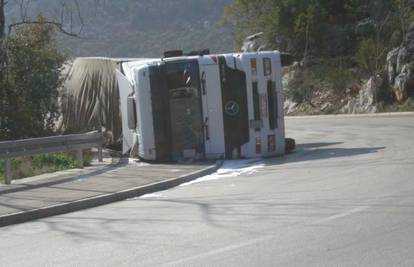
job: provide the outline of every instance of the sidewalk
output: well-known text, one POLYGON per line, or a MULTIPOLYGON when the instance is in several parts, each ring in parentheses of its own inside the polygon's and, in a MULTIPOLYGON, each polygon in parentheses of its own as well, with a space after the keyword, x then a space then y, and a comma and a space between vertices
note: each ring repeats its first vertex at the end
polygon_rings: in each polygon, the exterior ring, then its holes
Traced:
POLYGON ((200 162, 188 165, 176 164, 151 164, 141 163, 119 164, 100 164, 80 170, 80 169, 67 171, 14 181, 14 185, 0 185, 0 227, 8 225, 60 214, 93 207, 137 196, 170 188, 213 172, 220 166, 221 162, 200 162))

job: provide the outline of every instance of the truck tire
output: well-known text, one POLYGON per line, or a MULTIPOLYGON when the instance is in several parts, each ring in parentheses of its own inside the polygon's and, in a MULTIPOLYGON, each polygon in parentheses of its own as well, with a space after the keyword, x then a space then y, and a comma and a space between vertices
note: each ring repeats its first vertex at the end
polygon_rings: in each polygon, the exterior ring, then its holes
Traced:
POLYGON ((294 151, 296 147, 296 144, 295 139, 291 138, 286 138, 285 141, 285 153, 290 153, 294 151))

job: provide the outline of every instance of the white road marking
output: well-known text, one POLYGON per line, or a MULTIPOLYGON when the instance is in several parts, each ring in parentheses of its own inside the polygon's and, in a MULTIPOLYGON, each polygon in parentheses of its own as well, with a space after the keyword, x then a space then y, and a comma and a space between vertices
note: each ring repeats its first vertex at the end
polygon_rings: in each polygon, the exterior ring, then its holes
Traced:
POLYGON ((316 221, 312 223, 313 225, 320 224, 335 220, 341 218, 343 218, 353 214, 358 213, 367 209, 371 207, 369 206, 362 206, 355 208, 342 213, 330 216, 316 221))
MULTIPOLYGON (((266 236, 244 242, 224 247, 204 253, 203 253, 185 258, 164 264, 160 266, 167 266, 182 265, 182 264, 190 261, 215 255, 227 252, 245 247, 255 245, 255 244, 270 240, 274 238, 274 236, 266 236)), ((369 206, 362 206, 344 212, 342 213, 330 216, 313 222, 311 225, 321 224, 324 223, 349 216, 363 211, 371 207, 369 206)))
POLYGON ((213 250, 209 252, 203 253, 185 258, 165 264, 161 265, 162 266, 169 266, 180 265, 189 261, 195 260, 197 259, 204 258, 215 255, 234 250, 244 247, 245 247, 257 244, 271 239, 275 237, 272 236, 265 236, 267 237, 263 237, 236 244, 213 250))

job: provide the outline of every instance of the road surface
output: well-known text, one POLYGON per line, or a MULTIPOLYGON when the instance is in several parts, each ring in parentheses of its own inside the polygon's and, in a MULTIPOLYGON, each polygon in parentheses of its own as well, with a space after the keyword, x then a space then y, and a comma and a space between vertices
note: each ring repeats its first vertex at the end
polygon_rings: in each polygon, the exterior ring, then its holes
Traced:
POLYGON ((287 134, 298 142, 298 152, 281 159, 226 162, 222 169, 216 174, 174 189, 97 208, 10 227, 0 228, 0 266, 414 266, 414 116, 386 117, 330 118, 313 118, 287 119, 287 134))

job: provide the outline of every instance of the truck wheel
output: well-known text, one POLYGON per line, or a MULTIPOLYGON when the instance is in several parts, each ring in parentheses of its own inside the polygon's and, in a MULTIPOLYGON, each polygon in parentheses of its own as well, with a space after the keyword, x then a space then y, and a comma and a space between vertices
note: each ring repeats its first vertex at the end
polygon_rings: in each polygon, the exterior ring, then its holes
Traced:
POLYGON ((294 151, 296 147, 296 144, 295 139, 291 138, 286 138, 285 141, 285 153, 290 153, 294 151))

